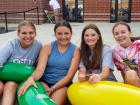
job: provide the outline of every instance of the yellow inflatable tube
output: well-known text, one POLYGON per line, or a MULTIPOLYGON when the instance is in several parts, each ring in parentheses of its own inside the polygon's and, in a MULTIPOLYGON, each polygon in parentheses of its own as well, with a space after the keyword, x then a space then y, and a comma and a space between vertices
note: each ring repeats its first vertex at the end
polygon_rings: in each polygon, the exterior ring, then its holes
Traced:
POLYGON ((94 84, 90 84, 86 82, 82 83, 74 83, 69 87, 67 93, 68 91, 68 97, 72 105, 140 105, 140 88, 117 82, 105 81, 101 81, 101 82, 94 84))

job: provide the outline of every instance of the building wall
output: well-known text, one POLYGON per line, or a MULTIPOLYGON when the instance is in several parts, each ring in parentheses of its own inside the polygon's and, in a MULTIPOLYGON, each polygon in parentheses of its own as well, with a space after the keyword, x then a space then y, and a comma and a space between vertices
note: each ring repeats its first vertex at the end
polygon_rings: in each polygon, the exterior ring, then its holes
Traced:
POLYGON ((110 0, 84 0, 84 5, 83 3, 84 7, 84 20, 86 21, 90 21, 88 20, 92 21, 94 20, 97 21, 95 20, 102 21, 109 21, 110 19, 110 0))
MULTIPOLYGON (((10 13, 17 12, 22 12, 27 11, 34 8, 39 7, 39 17, 40 23, 44 22, 45 21, 44 14, 44 9, 48 7, 48 0, 36 0, 36 2, 35 2, 32 0, 1 0, 0 7, 0 13, 6 12, 10 13)), ((24 17, 23 13, 17 13, 19 14, 15 13, 17 14, 7 14, 8 22, 18 22, 24 19, 24 17)), ((31 20, 37 22, 37 10, 32 10, 34 11, 26 12, 26 19, 31 20)), ((0 22, 3 22, 4 20, 4 14, 0 14, 0 22)))
MULTIPOLYGON (((95 20, 100 21, 110 21, 110 12, 111 0, 84 0, 84 5, 83 3, 84 7, 84 20, 86 21, 90 21, 88 20, 93 21, 97 21, 95 20)), ((131 8, 130 6, 131 10, 131 21, 140 21, 140 0, 131 0, 131 8)))
POLYGON ((131 13, 131 21, 140 21, 140 0, 132 0, 132 4, 131 13))
MULTIPOLYGON (((46 20, 45 14, 44 13, 44 9, 48 9, 52 14, 52 11, 48 4, 48 0, 36 0, 36 2, 32 2, 35 0, 0 0, 0 13, 5 12, 21 12, 26 11, 33 8, 38 7, 39 7, 39 17, 40 23, 44 23, 46 20)), ((84 16, 84 21, 110 21, 110 12, 111 0, 83 0, 84 16)), ((132 0, 131 9, 131 21, 140 21, 140 0, 132 0)), ((21 14, 8 14, 8 22, 18 22, 22 20, 23 20, 23 13, 19 13, 21 14)), ((37 13, 35 9, 34 11, 28 12, 26 14, 26 19, 34 21, 37 23, 37 13)), ((4 22, 4 14, 0 14, 0 22, 4 22)), ((62 1, 64 0, 58 0, 62 8, 62 1)))

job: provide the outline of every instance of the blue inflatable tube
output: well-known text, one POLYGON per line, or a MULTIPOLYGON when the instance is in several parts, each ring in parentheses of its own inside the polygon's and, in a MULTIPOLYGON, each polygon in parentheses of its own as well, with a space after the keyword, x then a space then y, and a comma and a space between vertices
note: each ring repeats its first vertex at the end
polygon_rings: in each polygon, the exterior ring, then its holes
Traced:
MULTIPOLYGON (((56 105, 56 103, 50 99, 48 95, 47 95, 45 90, 41 83, 36 81, 36 86, 37 84, 38 88, 36 88, 33 86, 29 87, 25 93, 23 95, 19 96, 17 94, 19 104, 22 105, 56 105)), ((19 87, 23 84, 21 83, 18 88, 21 88, 19 87)))

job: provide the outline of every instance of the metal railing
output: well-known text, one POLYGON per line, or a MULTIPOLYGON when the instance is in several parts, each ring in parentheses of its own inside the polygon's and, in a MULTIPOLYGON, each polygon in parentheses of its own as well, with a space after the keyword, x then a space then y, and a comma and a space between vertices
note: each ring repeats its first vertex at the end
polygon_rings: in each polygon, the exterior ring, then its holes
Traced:
POLYGON ((26 17, 26 13, 31 11, 36 10, 37 16, 37 21, 39 25, 39 11, 38 7, 34 8, 33 8, 29 10, 20 12, 6 12, 0 13, 0 15, 4 15, 5 25, 5 31, 8 32, 8 14, 17 14, 21 13, 22 14, 23 12, 23 18, 25 21, 26 17))

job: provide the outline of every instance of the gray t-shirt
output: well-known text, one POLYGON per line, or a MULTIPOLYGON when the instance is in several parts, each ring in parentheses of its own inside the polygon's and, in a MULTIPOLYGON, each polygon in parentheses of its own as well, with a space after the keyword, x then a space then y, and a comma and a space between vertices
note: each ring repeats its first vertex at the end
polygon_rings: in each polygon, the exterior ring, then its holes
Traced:
MULTIPOLYGON (((102 68, 106 66, 110 68, 111 71, 109 76, 108 79, 109 80, 117 81, 116 80, 114 74, 113 76, 114 64, 112 60, 112 50, 109 46, 105 45, 104 45, 102 57, 102 62, 99 64, 101 64, 100 67, 102 68)), ((87 73, 94 73, 98 74, 102 71, 101 70, 92 68, 93 69, 87 70, 87 73)), ((81 61, 79 67, 83 67, 86 68, 83 63, 81 59, 81 61)))
POLYGON ((27 48, 22 48, 21 46, 18 38, 16 38, 11 40, 10 40, 4 44, 5 45, 0 46, 0 64, 2 65, 7 61, 14 62, 20 64, 25 64, 30 66, 34 66, 36 64, 39 53, 42 46, 41 42, 40 42, 36 40, 34 41, 32 45, 27 48))

